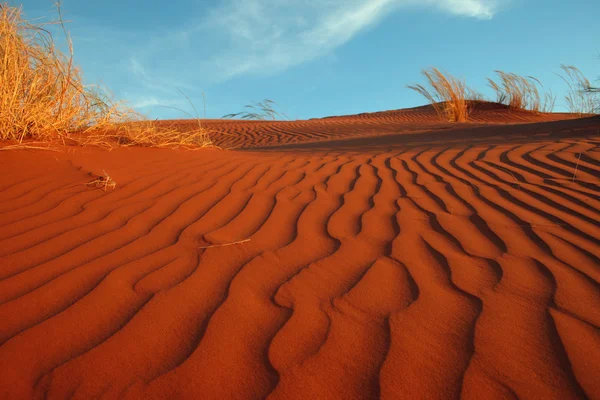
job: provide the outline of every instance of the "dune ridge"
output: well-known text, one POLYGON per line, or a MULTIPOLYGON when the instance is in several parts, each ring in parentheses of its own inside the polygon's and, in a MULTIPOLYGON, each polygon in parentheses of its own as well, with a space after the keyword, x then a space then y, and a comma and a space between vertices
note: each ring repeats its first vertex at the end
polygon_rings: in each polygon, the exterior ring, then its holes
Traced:
POLYGON ((207 121, 218 145, 241 149, 182 151, 145 148, 65 148, 63 152, 11 151, 0 153, 0 398, 90 399, 235 398, 305 399, 488 398, 600 399, 600 159, 599 118, 564 120, 564 116, 515 113, 507 126, 505 109, 474 111, 472 124, 439 124, 429 106, 415 109, 304 121, 280 122, 207 121), (116 189, 103 190, 86 185, 105 170, 117 183, 116 189))
MULTIPOLYGON (((450 133, 444 137, 451 137, 453 133, 476 127, 488 129, 493 126, 542 123, 550 121, 563 121, 575 118, 574 114, 556 113, 541 113, 524 110, 513 110, 501 104, 477 101, 467 123, 456 123, 440 122, 440 118, 433 107, 429 105, 406 109, 394 110, 343 116, 336 116, 317 119, 288 121, 283 120, 269 121, 235 120, 203 120, 201 124, 211 132, 211 138, 216 145, 224 148, 235 149, 266 147, 277 147, 283 145, 311 142, 318 142, 355 138, 368 139, 381 136, 393 136, 404 137, 412 134, 435 133, 450 133)), ((197 128, 197 123, 189 120, 158 121, 171 128, 187 131, 192 131, 197 128)), ((471 133, 470 138, 476 137, 471 133)))

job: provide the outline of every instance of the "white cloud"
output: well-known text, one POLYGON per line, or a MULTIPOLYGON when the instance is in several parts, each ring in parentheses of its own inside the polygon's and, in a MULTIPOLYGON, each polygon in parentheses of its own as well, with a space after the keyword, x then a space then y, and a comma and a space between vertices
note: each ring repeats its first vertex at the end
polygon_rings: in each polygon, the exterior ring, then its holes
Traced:
POLYGON ((182 29, 174 30, 165 35, 152 39, 130 59, 128 67, 131 72, 147 86, 156 85, 160 68, 167 70, 171 77, 174 69, 187 77, 199 76, 206 81, 217 82, 248 74, 275 73, 326 55, 376 24, 389 15, 403 8, 420 9, 432 9, 453 15, 481 19, 491 19, 501 4, 512 0, 222 0, 220 5, 207 11, 202 18, 182 29))
POLYGON ((164 104, 155 97, 153 96, 140 96, 133 99, 130 99, 133 108, 138 109, 143 109, 148 107, 164 105, 164 104))
POLYGON ((195 21, 193 15, 181 20, 178 27, 154 37, 141 37, 132 31, 119 43, 129 43, 130 48, 119 50, 120 66, 125 65, 131 75, 124 82, 129 91, 142 94, 133 101, 135 108, 143 108, 166 103, 178 102, 182 96, 176 90, 181 89, 188 93, 200 92, 199 86, 227 81, 232 78, 255 74, 270 74, 277 73, 306 62, 334 54, 336 49, 376 25, 385 18, 404 9, 444 12, 450 15, 484 20, 492 18, 501 6, 512 0, 220 0, 214 8, 205 11, 195 21))
POLYGON ((322 56, 342 45, 399 9, 408 7, 413 8, 436 9, 453 15, 485 19, 492 18, 500 4, 495 0, 228 0, 220 7, 212 10, 205 21, 199 25, 199 30, 205 30, 212 35, 223 36, 226 40, 228 46, 210 57, 202 63, 203 69, 210 71, 210 76, 216 71, 220 78, 224 80, 248 73, 275 73, 322 56))
POLYGON ((145 69, 138 59, 134 57, 130 57, 128 67, 131 72, 138 77, 146 81, 150 80, 147 74, 146 73, 145 69))
POLYGON ((220 72, 221 78, 226 79, 247 73, 270 73, 277 72, 324 55, 348 41, 357 34, 375 23, 396 7, 397 0, 325 0, 321 1, 307 0, 231 0, 223 6, 212 11, 204 28, 224 35, 228 45, 226 49, 215 54, 203 63, 203 67, 208 69, 213 64, 220 72))
POLYGON ((491 19, 497 10, 499 3, 493 0, 431 0, 426 3, 439 7, 441 10, 446 11, 452 14, 483 19, 491 19))

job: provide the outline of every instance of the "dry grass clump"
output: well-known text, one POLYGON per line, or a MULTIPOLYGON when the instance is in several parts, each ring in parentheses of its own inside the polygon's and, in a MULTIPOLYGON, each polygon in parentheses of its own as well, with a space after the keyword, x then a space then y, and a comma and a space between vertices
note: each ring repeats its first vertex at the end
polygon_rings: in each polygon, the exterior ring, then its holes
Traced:
POLYGON ((63 24, 59 1, 57 5, 58 21, 36 24, 23 19, 21 7, 13 7, 6 3, 0 5, 0 140, 15 140, 21 143, 25 140, 52 141, 69 137, 87 144, 118 143, 167 146, 176 145, 210 146, 208 134, 202 128, 188 136, 174 130, 159 129, 123 103, 114 101, 101 87, 83 84, 81 70, 74 65, 72 41, 63 24), (56 48, 53 37, 47 25, 59 25, 65 35, 69 51, 67 56, 56 48))
POLYGON ((422 71, 431 87, 431 90, 422 85, 408 85, 407 87, 417 92, 425 97, 433 106, 440 117, 450 122, 463 122, 467 121, 472 102, 470 101, 480 97, 466 85, 465 81, 452 76, 448 73, 444 73, 435 67, 422 71))
MULTIPOLYGON (((44 24, 34 25, 23 19, 21 8, 12 7, 5 3, 0 5, 0 55, 2 64, 0 66, 0 138, 22 140, 26 138, 46 139, 53 138, 62 133, 104 123, 114 109, 107 100, 103 98, 101 92, 82 85, 80 70, 73 66, 72 57, 67 57, 55 48, 52 35, 45 29, 44 24)), ((71 49, 72 43, 68 38, 68 43, 71 49)))
POLYGON ((109 127, 106 127, 101 130, 95 129, 80 135, 76 135, 75 140, 82 145, 88 145, 108 147, 127 146, 157 147, 164 148, 191 148, 214 147, 207 129, 202 126, 200 121, 198 121, 198 128, 191 131, 182 131, 173 126, 161 124, 160 126, 156 125, 154 121, 147 120, 140 116, 137 120, 115 124, 109 127))
POLYGON ((565 96, 565 100, 570 113, 585 114, 593 114, 600 113, 600 100, 597 93, 595 93, 588 79, 575 67, 571 65, 560 65, 565 75, 559 74, 560 78, 567 83, 569 90, 565 96))
POLYGON ((554 93, 550 90, 544 94, 544 99, 539 110, 541 112, 545 113, 549 113, 553 112, 555 105, 556 100, 556 96, 552 94, 554 93))
POLYGON ((499 77, 498 83, 488 77, 489 86, 496 92, 496 102, 507 105, 512 109, 529 110, 539 112, 549 112, 554 108, 555 98, 551 92, 540 94, 539 88, 544 88, 539 80, 530 76, 526 77, 515 74, 497 70, 496 73, 499 77))
POLYGON ((266 99, 261 102, 255 102, 252 104, 244 106, 250 111, 243 111, 241 112, 228 114, 222 117, 228 119, 234 118, 258 120, 275 120, 282 117, 286 119, 289 119, 286 114, 276 111, 274 107, 276 104, 273 100, 266 99))
POLYGON ((197 129, 181 131, 173 124, 157 124, 153 121, 148 120, 138 113, 131 110, 126 116, 128 120, 106 127, 99 132, 91 131, 81 137, 79 141, 85 145, 96 145, 112 147, 117 146, 133 146, 182 148, 215 147, 210 138, 209 131, 202 126, 201 120, 191 100, 184 93, 179 91, 188 101, 195 113, 195 117, 183 110, 172 107, 166 107, 175 109, 194 119, 197 123, 197 129))

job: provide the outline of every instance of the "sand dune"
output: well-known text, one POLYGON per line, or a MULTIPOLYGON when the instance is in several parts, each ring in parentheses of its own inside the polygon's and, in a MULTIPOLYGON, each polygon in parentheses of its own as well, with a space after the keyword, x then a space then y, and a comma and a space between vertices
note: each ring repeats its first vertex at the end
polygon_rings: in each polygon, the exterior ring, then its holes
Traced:
MULTIPOLYGON (((414 108, 308 120, 288 121, 205 120, 202 124, 212 131, 212 137, 216 144, 225 148, 232 149, 279 146, 287 144, 328 141, 355 138, 371 138, 375 136, 402 136, 401 140, 404 141, 404 136, 412 134, 452 132, 463 131, 465 127, 469 128, 482 127, 488 128, 492 125, 503 125, 519 123, 535 123, 571 119, 575 117, 570 114, 542 114, 524 110, 511 110, 502 104, 478 102, 470 117, 470 122, 462 124, 442 123, 432 106, 423 106, 414 108)), ((197 129, 197 122, 188 120, 186 121, 161 121, 160 123, 177 126, 184 130, 197 129)))
POLYGON ((491 106, 477 109, 470 124, 439 124, 430 107, 302 121, 280 122, 206 121, 218 145, 238 149, 193 151, 139 148, 102 149, 65 147, 60 151, 0 151, 0 398, 150 399, 179 398, 227 399, 445 399, 449 398, 600 399, 600 118, 569 119, 565 115, 521 113, 491 106), (85 185, 105 172, 118 184, 113 191, 85 185))

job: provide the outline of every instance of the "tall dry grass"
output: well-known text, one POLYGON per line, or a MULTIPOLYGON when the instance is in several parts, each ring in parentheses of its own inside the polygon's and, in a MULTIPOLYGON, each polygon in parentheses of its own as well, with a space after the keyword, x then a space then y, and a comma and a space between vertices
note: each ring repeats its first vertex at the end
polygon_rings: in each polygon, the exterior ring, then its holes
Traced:
POLYGON ((426 78, 431 89, 421 84, 406 86, 410 89, 415 91, 425 97, 433 106, 440 117, 450 122, 466 122, 472 106, 472 101, 480 96, 466 85, 465 81, 443 72, 436 68, 431 68, 422 70, 422 73, 426 78))
POLYGON ((251 104, 244 107, 249 110, 236 113, 233 113, 225 115, 221 118, 229 119, 236 118, 254 120, 274 120, 281 118, 289 119, 285 113, 279 112, 275 110, 276 103, 274 101, 267 99, 260 102, 254 102, 251 104))
POLYGON ((0 5, 0 139, 22 142, 27 139, 43 141, 54 141, 58 139, 71 138, 86 144, 172 146, 180 145, 199 146, 210 146, 210 138, 199 122, 198 131, 183 133, 173 129, 158 128, 124 103, 113 100, 100 86, 84 85, 81 70, 74 64, 72 40, 64 25, 60 2, 56 2, 58 20, 46 23, 33 23, 23 18, 22 8, 4 3, 0 5), (49 25, 57 25, 65 36, 68 48, 68 55, 57 48, 49 25))
POLYGON ((592 86, 588 79, 583 75, 579 69, 571 65, 566 65, 562 64, 561 68, 564 74, 558 74, 561 78, 568 86, 568 90, 565 99, 567 107, 571 113, 584 114, 595 114, 600 113, 600 98, 597 93, 593 90, 592 86))
POLYGON ((555 102, 555 97, 550 90, 548 93, 543 90, 543 86, 539 80, 531 76, 526 77, 513 73, 507 73, 503 71, 496 70, 499 80, 497 82, 492 79, 488 78, 488 84, 496 93, 496 102, 507 105, 512 109, 529 110, 539 112, 549 112, 553 110, 555 102))

